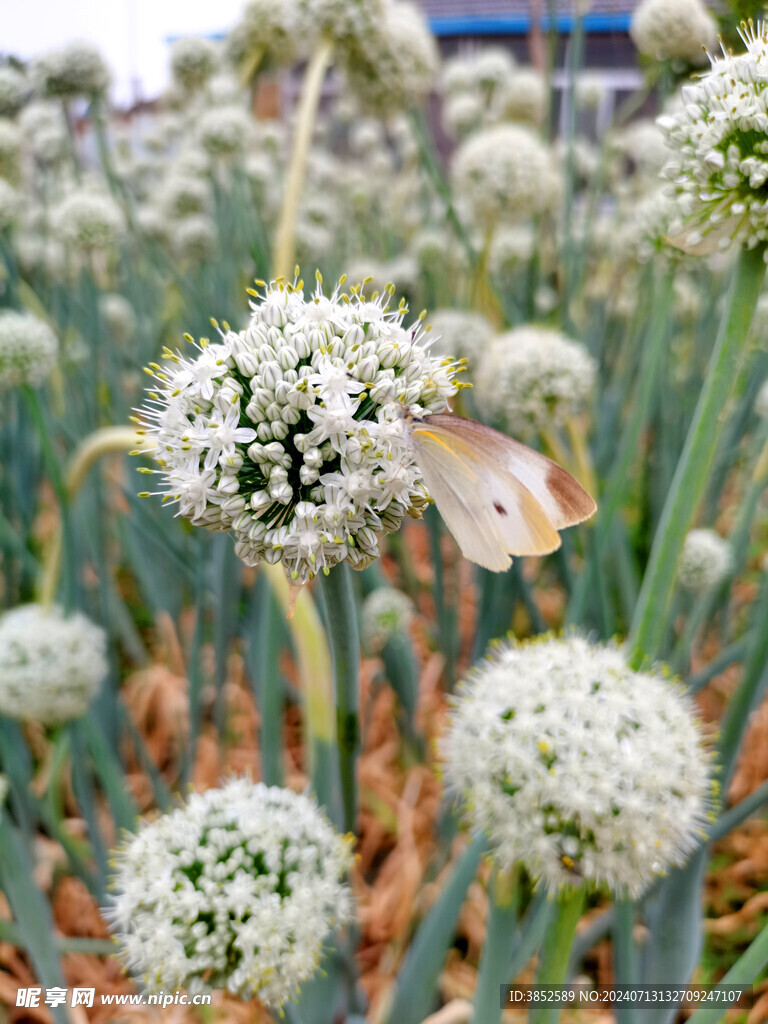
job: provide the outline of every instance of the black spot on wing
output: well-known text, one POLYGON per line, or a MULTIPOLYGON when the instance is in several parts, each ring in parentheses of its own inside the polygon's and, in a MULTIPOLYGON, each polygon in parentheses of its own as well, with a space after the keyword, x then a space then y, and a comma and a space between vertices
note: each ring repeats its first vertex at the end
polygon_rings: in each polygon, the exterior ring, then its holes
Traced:
POLYGON ((493 501, 493 505, 495 509, 498 513, 500 515, 506 516, 508 514, 507 511, 501 503, 497 501, 493 501))

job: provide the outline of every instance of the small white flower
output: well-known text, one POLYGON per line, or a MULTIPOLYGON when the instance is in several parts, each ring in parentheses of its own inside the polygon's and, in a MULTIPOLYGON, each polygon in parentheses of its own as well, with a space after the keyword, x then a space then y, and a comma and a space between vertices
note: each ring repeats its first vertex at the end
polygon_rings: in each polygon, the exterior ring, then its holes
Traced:
POLYGON ((653 673, 631 671, 620 651, 574 637, 542 638, 521 646, 500 646, 473 670, 455 698, 449 728, 442 745, 446 779, 451 789, 462 797, 468 822, 488 833, 495 858, 505 871, 518 861, 550 891, 588 880, 636 898, 655 877, 682 863, 698 844, 711 806, 712 786, 710 762, 689 698, 671 681, 653 673))
POLYGON ((59 350, 58 339, 49 326, 30 313, 23 313, 4 309, 0 314, 0 391, 26 384, 36 387, 43 383, 56 365, 59 350))
POLYGON ((16 718, 50 724, 65 722, 83 715, 105 679, 108 669, 106 657, 106 633, 81 613, 66 614, 58 607, 47 609, 33 604, 12 609, 0 617, 0 713, 16 718))
POLYGON ((32 73, 42 95, 69 100, 79 97, 99 97, 105 93, 110 85, 111 75, 107 65, 98 49, 89 43, 76 41, 56 50, 50 51, 37 58, 32 67, 32 73))
POLYGON ((235 777, 219 788, 192 794, 185 807, 173 811, 148 824, 118 847, 112 885, 114 891, 107 913, 127 967, 149 993, 183 987, 193 994, 223 988, 245 1000, 256 997, 269 1007, 278 1007, 298 994, 301 985, 317 971, 328 935, 351 918, 351 896, 346 879, 353 857, 349 839, 338 836, 311 798, 235 777))
POLYGON ((62 242, 79 252, 88 253, 97 250, 109 250, 117 246, 122 238, 125 228, 124 218, 121 209, 109 195, 94 188, 83 186, 72 191, 59 202, 52 212, 52 228, 62 242))
POLYGON ((193 92, 204 86, 214 74, 219 64, 219 54, 217 46, 211 41, 200 37, 188 36, 175 41, 171 50, 170 61, 172 76, 185 91, 193 92))
POLYGON ((477 401, 487 410, 490 417, 512 435, 529 437, 544 428, 562 426, 567 419, 582 412, 594 387, 597 367, 594 360, 583 345, 553 330, 526 325, 493 338, 481 361, 476 383, 477 401))
POLYGON ((117 293, 106 293, 99 298, 100 313, 105 325, 106 329, 114 340, 120 344, 124 344, 130 341, 135 333, 137 324, 133 307, 126 297, 117 293))
POLYGON ((486 231, 495 227, 498 221, 526 219, 548 206, 552 199, 551 185, 552 159, 545 146, 531 129, 521 125, 506 124, 473 133, 461 144, 454 155, 452 173, 454 190, 468 209, 472 224, 486 231))
POLYGON ((210 217, 203 214, 186 216, 176 224, 173 235, 174 248, 180 257, 194 264, 201 264, 212 257, 216 251, 217 237, 216 222, 210 217))
POLYGON ((427 336, 431 343, 431 353, 467 359, 472 367, 476 366, 494 332, 492 324, 481 314, 457 309, 437 309, 429 317, 431 331, 427 336))
POLYGON ((365 649, 377 653, 396 633, 408 633, 414 612, 413 603, 407 595, 392 587, 384 586, 374 590, 365 598, 362 608, 361 635, 365 649))
POLYGON ((436 79, 439 66, 439 55, 436 43, 421 11, 413 4, 399 0, 385 0, 367 32, 360 32, 347 57, 346 68, 351 90, 364 103, 387 112, 414 104, 428 93, 436 79))
POLYGON ((247 112, 239 106, 222 107, 218 106, 206 112, 200 117, 197 127, 197 132, 200 144, 207 154, 212 157, 226 157, 242 155, 248 144, 250 136, 251 122, 247 112))
POLYGON ((726 578, 732 567, 732 552, 729 544, 711 529, 694 529, 689 532, 685 539, 678 569, 678 578, 680 585, 689 590, 700 592, 712 589, 717 586, 726 578))
POLYGON ((630 29, 631 37, 640 52, 655 59, 662 60, 674 57, 696 65, 703 63, 703 47, 713 48, 717 40, 717 24, 701 0, 643 0, 633 11, 630 29))

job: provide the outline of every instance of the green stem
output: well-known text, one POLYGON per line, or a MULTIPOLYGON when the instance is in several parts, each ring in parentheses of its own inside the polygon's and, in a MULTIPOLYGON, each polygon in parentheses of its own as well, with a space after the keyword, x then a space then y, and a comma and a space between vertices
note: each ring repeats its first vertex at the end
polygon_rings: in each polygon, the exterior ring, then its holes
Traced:
POLYGON ((490 892, 492 899, 489 910, 486 935, 481 957, 473 1006, 472 1024, 499 1024, 502 1012, 499 1001, 499 985, 509 980, 507 974, 509 966, 510 948, 514 940, 518 919, 519 890, 517 872, 501 873, 495 867, 490 892))
MULTIPOLYGON (((577 924, 581 916, 585 899, 585 890, 583 886, 577 888, 566 889, 557 898, 558 908, 555 916, 546 932, 540 953, 539 966, 536 979, 536 985, 560 985, 565 983, 577 924)), ((529 1016, 529 1024, 554 1024, 558 1021, 560 1010, 555 1004, 534 1008, 529 1016)))
POLYGON ((723 838, 732 830, 768 803, 768 779, 747 797, 723 813, 712 828, 708 837, 708 842, 715 842, 723 838))
POLYGON ((726 309, 715 344, 704 384, 660 520, 630 631, 629 645, 633 665, 638 666, 645 657, 653 658, 659 653, 666 629, 669 606, 674 588, 678 557, 705 487, 723 427, 723 412, 732 393, 738 375, 741 357, 765 273, 765 265, 762 248, 741 251, 726 309))
POLYGON ((754 607, 753 621, 757 624, 751 632, 754 643, 746 659, 742 678, 737 689, 731 698, 721 723, 721 734, 719 746, 719 757, 721 768, 720 781, 723 793, 726 793, 736 764, 738 754, 750 715, 768 684, 768 629, 764 628, 768 612, 768 581, 764 576, 760 595, 754 607))
POLYGON ((354 833, 357 813, 356 761, 360 745, 360 734, 358 717, 360 645, 355 601, 348 566, 340 564, 331 570, 327 576, 320 576, 327 608, 327 625, 335 685, 335 696, 337 719, 337 733, 344 827, 354 833))
MULTIPOLYGON (((612 930, 614 975, 617 984, 636 985, 640 982, 638 953, 633 934, 635 918, 635 906, 631 900, 625 898, 615 900, 615 917, 612 930)), ((617 1007, 617 1016, 618 1024, 635 1024, 635 1009, 631 1007, 617 1007)))
POLYGON ((333 46, 331 40, 322 40, 314 51, 306 69, 301 98, 298 110, 291 158, 286 181, 286 188, 276 235, 274 261, 272 277, 290 277, 293 267, 296 226, 309 149, 325 73, 331 61, 333 46))
MULTIPOLYGON (((734 965, 717 984, 721 988, 726 988, 730 985, 747 984, 752 984, 768 964, 768 926, 765 926, 734 965)), ((689 1020, 689 1024, 714 1024, 723 1019, 724 1006, 720 1005, 699 1009, 689 1020)))

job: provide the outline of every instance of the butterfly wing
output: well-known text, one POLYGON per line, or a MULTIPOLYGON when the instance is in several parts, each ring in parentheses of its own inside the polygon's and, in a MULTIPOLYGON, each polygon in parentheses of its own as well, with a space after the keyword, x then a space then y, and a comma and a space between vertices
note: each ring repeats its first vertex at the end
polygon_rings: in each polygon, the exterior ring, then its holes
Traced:
POLYGON ((432 430, 444 430, 470 447, 475 457, 490 466, 499 465, 520 482, 533 496, 554 528, 558 530, 577 524, 592 516, 596 510, 596 503, 574 478, 557 464, 529 447, 495 430, 477 422, 450 414, 433 414, 424 417, 424 423, 432 430))
POLYGON ((503 571, 509 567, 512 555, 545 554, 557 549, 562 541, 539 503, 526 486, 502 465, 470 444, 449 427, 433 423, 434 417, 428 417, 429 422, 415 421, 410 422, 410 435, 415 457, 427 487, 441 515, 465 557, 493 571, 503 571))

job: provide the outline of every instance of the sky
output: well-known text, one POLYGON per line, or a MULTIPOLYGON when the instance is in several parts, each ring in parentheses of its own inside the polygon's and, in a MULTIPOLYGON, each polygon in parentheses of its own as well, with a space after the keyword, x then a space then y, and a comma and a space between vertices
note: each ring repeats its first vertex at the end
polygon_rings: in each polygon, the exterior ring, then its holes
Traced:
POLYGON ((76 39, 90 42, 97 45, 112 69, 114 80, 112 91, 113 101, 122 106, 129 104, 136 98, 153 98, 162 91, 168 79, 168 37, 221 32, 234 24, 245 0, 0 0, 0 54, 10 54, 26 59, 76 39))

